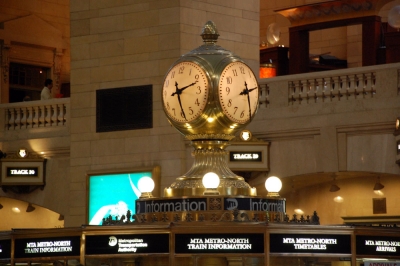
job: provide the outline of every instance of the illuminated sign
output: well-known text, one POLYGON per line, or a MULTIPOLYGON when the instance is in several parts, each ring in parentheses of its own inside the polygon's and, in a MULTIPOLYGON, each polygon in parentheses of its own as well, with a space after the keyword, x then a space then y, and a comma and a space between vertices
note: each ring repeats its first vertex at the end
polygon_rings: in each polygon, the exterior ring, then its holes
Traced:
POLYGON ((11 257, 11 240, 0 240, 0 259, 10 259, 11 257))
POLYGON ((135 201, 137 199, 141 196, 138 186, 139 180, 143 177, 151 177, 155 183, 155 189, 152 194, 157 197, 159 182, 159 167, 154 167, 153 169, 149 169, 142 171, 135 171, 120 173, 102 174, 88 175, 88 185, 89 189, 88 198, 88 223, 91 225, 102 225, 104 219, 111 217, 113 220, 117 220, 124 215, 127 216, 128 209, 132 213, 137 213, 135 201))
POLYGON ((356 238, 356 255, 383 255, 400 256, 400 237, 376 236, 361 236, 357 235, 356 238))
POLYGON ((243 210, 258 211, 281 212, 285 212, 286 200, 273 199, 251 198, 224 198, 224 210, 232 210, 236 209, 243 210))
POLYGON ((339 254, 351 254, 351 239, 350 235, 338 235, 304 234, 270 234, 270 243, 274 243, 270 247, 270 253, 316 253, 339 254))
POLYGON ((16 168, 12 167, 7 167, 6 174, 7 172, 7 177, 17 176, 20 177, 25 177, 30 176, 37 177, 39 172, 38 167, 27 167, 23 168, 19 167, 16 168))
POLYGON ((85 244, 86 246, 86 255, 120 254, 132 254, 155 253, 169 253, 169 234, 133 234, 129 235, 87 235, 85 244))
POLYGON ((80 256, 80 236, 72 236, 70 237, 60 237, 44 238, 32 239, 34 238, 26 239, 15 239, 15 258, 26 258, 47 257, 70 256, 80 256))
POLYGON ((229 155, 230 162, 244 161, 253 162, 262 162, 262 152, 245 152, 231 151, 230 150, 229 155))
POLYGON ((140 200, 136 201, 136 214, 146 213, 153 212, 165 212, 188 211, 207 211, 207 198, 189 198, 187 199, 181 199, 159 200, 140 200))
MULTIPOLYGON (((211 209, 207 202, 207 198, 202 198, 169 199, 155 200, 149 199, 151 200, 144 199, 136 200, 136 214, 164 212, 171 212, 190 211, 194 212, 199 211, 206 211, 211 209)), ((285 212, 285 200, 277 199, 268 199, 249 197, 220 197, 223 201, 223 210, 232 210, 236 209, 254 211, 285 212)))
POLYGON ((239 254, 248 253, 264 253, 264 234, 254 234, 248 233, 250 234, 175 234, 175 253, 179 254, 198 253, 241 253, 239 254))

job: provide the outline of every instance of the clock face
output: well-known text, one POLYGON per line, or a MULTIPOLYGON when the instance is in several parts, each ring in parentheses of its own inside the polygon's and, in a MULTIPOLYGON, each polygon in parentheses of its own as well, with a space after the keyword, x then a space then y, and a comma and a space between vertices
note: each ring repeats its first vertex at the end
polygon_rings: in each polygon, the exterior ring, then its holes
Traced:
POLYGON ((177 122, 186 123, 193 121, 201 115, 204 110, 207 103, 209 92, 209 80, 204 70, 197 64, 193 62, 181 62, 172 67, 172 68, 167 75, 164 82, 162 96, 164 109, 169 118, 177 122))
POLYGON ((247 122, 253 118, 258 106, 259 90, 257 81, 255 76, 251 69, 245 64, 241 62, 234 62, 227 65, 222 72, 219 80, 218 89, 219 101, 222 108, 223 112, 231 121, 242 124, 247 122))

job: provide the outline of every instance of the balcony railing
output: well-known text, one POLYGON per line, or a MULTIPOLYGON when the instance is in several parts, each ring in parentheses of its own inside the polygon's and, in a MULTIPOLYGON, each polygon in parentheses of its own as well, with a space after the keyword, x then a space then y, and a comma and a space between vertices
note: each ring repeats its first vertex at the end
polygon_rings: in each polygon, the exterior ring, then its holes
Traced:
POLYGON ((322 102, 344 101, 353 99, 372 98, 378 93, 385 95, 396 95, 400 96, 400 62, 394 64, 378 65, 366 67, 353 68, 329 71, 307 73, 295 75, 282 76, 268 79, 262 79, 260 83, 260 107, 267 107, 272 103, 281 105, 296 105, 310 104, 322 102), (282 101, 282 97, 274 99, 271 93, 272 90, 283 90, 287 93, 285 103, 282 101), (387 73, 393 73, 391 76, 387 73))
POLYGON ((62 99, 54 99, 42 101, 36 101, 2 104, 0 106, 0 110, 4 115, 4 125, 3 129, 6 131, 11 131, 35 128, 45 128, 64 127, 68 123, 70 98, 64 98, 62 99))

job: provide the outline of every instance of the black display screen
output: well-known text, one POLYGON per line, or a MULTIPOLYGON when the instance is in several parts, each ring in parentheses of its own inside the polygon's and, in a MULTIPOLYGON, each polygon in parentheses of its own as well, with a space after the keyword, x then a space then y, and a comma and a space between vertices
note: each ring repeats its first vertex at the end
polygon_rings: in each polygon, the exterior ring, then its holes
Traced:
POLYGON ((10 259, 11 257, 11 240, 0 240, 0 259, 10 259))
POLYGON ((382 236, 364 236, 356 235, 356 255, 367 255, 396 256, 400 256, 400 237, 382 236))
POLYGON ((315 234, 270 234, 270 253, 314 253, 337 254, 351 254, 351 235, 337 235, 315 234))
POLYGON ((241 253, 239 254, 248 253, 264 253, 264 234, 175 234, 175 253, 179 254, 202 253, 241 253))
POLYGON ((86 236, 86 255, 116 254, 132 254, 155 253, 169 253, 169 234, 131 234, 129 235, 94 235, 86 236))
POLYGON ((34 258, 41 257, 74 256, 80 256, 80 236, 70 236, 68 237, 37 238, 21 239, 15 239, 15 258, 34 258))

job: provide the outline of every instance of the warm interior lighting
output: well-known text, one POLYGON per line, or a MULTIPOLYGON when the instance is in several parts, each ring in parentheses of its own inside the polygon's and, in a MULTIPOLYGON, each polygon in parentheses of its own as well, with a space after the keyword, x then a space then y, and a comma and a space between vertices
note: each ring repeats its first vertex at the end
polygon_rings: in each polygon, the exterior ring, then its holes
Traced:
POLYGON ((33 205, 30 203, 29 203, 27 208, 26 211, 27 212, 32 212, 35 210, 35 206, 34 208, 33 205))
POLYGON ((260 65, 260 78, 268 78, 275 77, 276 75, 276 68, 271 64, 264 64, 260 65))
POLYGON ((17 207, 13 207, 12 210, 14 213, 20 213, 20 209, 17 207))
POLYGON ((272 176, 268 178, 267 179, 265 182, 265 187, 268 192, 267 196, 270 197, 279 197, 279 191, 280 191, 282 187, 282 183, 280 179, 279 178, 275 176, 272 176))
POLYGON ((378 175, 377 180, 374 186, 373 190, 375 191, 380 190, 384 188, 384 184, 383 186, 380 182, 380 175, 379 177, 378 175))
POLYGON ((141 198, 148 198, 152 197, 152 191, 153 191, 155 186, 154 182, 152 178, 147 176, 143 176, 145 177, 140 178, 138 182, 138 188, 141 193, 140 199, 141 198))
POLYGON ((216 173, 210 172, 204 175, 202 179, 203 186, 206 188, 205 192, 202 194, 207 195, 219 195, 219 193, 217 190, 218 187, 220 183, 220 179, 218 175, 216 173))
POLYGON ((212 117, 208 117, 207 120, 210 124, 211 123, 214 121, 214 118, 212 117))
POLYGON ((335 201, 333 202, 341 203, 345 200, 340 196, 338 196, 333 199, 335 201))
POLYGON ((304 211, 300 209, 295 209, 294 212, 298 215, 303 215, 304 213, 304 211))
POLYGON ((20 150, 19 148, 18 155, 20 158, 24 158, 28 156, 28 153, 26 149, 25 148, 21 148, 20 150))

